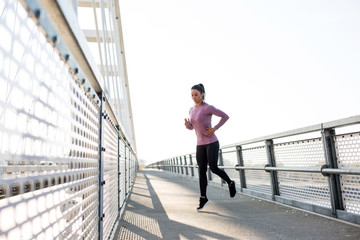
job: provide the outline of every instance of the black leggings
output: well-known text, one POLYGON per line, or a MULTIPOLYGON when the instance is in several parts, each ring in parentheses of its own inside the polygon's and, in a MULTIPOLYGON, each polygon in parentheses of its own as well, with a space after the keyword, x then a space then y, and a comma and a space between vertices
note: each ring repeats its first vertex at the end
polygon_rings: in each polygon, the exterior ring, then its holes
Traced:
POLYGON ((204 145, 197 145, 196 157, 197 163, 199 167, 199 176, 200 190, 201 196, 206 196, 207 180, 207 165, 209 165, 211 171, 216 174, 229 184, 231 183, 231 179, 229 177, 226 173, 226 172, 221 169, 218 168, 217 164, 218 160, 219 148, 219 142, 217 141, 212 143, 204 145))

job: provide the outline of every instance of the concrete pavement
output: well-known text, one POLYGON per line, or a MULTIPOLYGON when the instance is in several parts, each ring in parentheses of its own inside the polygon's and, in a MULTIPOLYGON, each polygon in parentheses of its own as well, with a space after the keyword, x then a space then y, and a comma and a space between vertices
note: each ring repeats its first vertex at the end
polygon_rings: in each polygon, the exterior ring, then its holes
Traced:
POLYGON ((199 203, 199 190, 198 181, 176 175, 172 173, 153 170, 144 170, 138 172, 134 187, 125 210, 123 217, 115 234, 116 239, 172 239, 209 239, 276 240, 280 239, 287 240, 305 239, 334 240, 342 239, 351 240, 360 239, 360 226, 346 223, 278 204, 248 196, 239 193, 234 198, 230 198, 227 190, 209 185, 207 194, 211 202, 200 213, 196 209, 199 203))

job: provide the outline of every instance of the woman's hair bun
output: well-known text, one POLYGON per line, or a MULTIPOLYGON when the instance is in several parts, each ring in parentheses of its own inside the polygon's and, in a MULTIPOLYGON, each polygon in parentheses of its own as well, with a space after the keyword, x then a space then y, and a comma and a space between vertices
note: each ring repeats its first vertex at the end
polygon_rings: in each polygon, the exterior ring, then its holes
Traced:
POLYGON ((203 84, 199 83, 198 85, 202 88, 202 93, 205 93, 205 89, 203 84))

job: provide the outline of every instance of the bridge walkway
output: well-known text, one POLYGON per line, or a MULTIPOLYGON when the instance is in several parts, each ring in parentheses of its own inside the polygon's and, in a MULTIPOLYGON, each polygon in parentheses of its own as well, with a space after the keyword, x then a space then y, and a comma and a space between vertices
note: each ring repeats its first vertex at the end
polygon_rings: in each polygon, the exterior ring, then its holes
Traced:
POLYGON ((339 239, 356 240, 360 239, 360 226, 321 216, 301 210, 238 193, 234 198, 230 198, 227 189, 208 185, 208 198, 212 201, 201 212, 197 211, 199 192, 198 181, 179 176, 172 173, 153 170, 143 170, 138 172, 134 186, 121 221, 115 235, 117 239, 203 239, 280 240, 311 239, 322 240, 339 239))

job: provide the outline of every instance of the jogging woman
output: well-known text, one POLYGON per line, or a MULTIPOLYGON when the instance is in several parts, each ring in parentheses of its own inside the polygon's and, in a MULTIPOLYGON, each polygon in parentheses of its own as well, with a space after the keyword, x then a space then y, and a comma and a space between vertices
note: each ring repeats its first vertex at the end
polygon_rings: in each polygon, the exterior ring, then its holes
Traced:
POLYGON ((207 179, 206 173, 207 171, 207 165, 209 165, 211 171, 223 179, 229 186, 230 197, 234 197, 236 194, 235 182, 230 179, 226 172, 217 167, 219 148, 219 142, 214 132, 220 128, 229 118, 229 116, 220 110, 215 108, 215 107, 204 102, 205 96, 205 90, 203 84, 196 84, 191 89, 192 98, 196 105, 189 110, 190 119, 185 119, 185 125, 187 129, 191 130, 195 129, 197 140, 196 158, 199 169, 200 199, 200 203, 197 210, 201 210, 211 201, 206 197, 207 179), (221 118, 218 124, 213 127, 211 125, 211 120, 213 114, 221 118))

